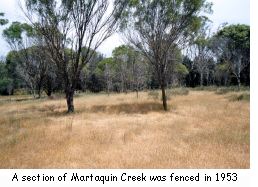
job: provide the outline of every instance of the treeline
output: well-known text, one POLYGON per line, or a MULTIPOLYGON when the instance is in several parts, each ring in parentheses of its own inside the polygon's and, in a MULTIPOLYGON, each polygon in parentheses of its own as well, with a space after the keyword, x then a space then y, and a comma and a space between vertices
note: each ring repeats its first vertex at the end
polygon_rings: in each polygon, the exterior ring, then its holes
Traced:
MULTIPOLYGON (((167 88, 178 86, 194 87, 199 86, 209 86, 213 85, 220 86, 229 86, 241 84, 246 86, 250 86, 250 51, 249 47, 250 35, 249 26, 245 25, 229 25, 220 30, 216 34, 205 41, 203 38, 201 45, 198 40, 192 47, 196 47, 203 48, 203 53, 207 53, 200 59, 199 54, 192 58, 192 52, 189 56, 183 55, 181 50, 177 48, 176 52, 174 52, 175 59, 169 71, 167 82, 167 88), (234 54, 241 55, 241 63, 236 62, 232 59, 234 54), (231 44, 226 44, 229 46, 221 46, 230 38, 231 44), (241 51, 235 47, 242 48, 241 51)), ((159 85, 155 77, 155 72, 149 64, 144 56, 132 47, 127 45, 123 45, 114 49, 112 53, 112 57, 106 58, 99 52, 94 52, 94 57, 83 69, 76 87, 76 90, 96 92, 104 91, 108 93, 113 92, 120 92, 137 91, 145 89, 158 89, 159 85)), ((45 51, 39 46, 33 46, 22 50, 9 52, 5 59, 1 58, 0 69, 0 93, 3 95, 10 95, 14 94, 14 90, 25 89, 36 97, 41 97, 41 93, 44 92, 49 96, 54 92, 63 90, 63 85, 62 78, 58 74, 57 68, 45 51)), ((193 53, 201 53, 198 50, 193 53)))
MULTIPOLYGON (((111 8, 109 0, 72 0, 58 1, 26 0, 22 8, 25 15, 29 22, 25 23, 14 22, 4 30, 3 35, 11 50, 7 56, 1 60, 0 69, 0 94, 9 95, 22 88, 28 91, 36 97, 40 97, 44 91, 49 97, 54 92, 61 91, 65 93, 68 112, 74 112, 73 98, 76 90, 98 92, 102 91, 111 92, 120 92, 137 91, 147 89, 161 89, 163 106, 164 110, 168 109, 167 104, 166 89, 175 86, 187 86, 191 87, 213 85, 223 86, 236 85, 250 85, 250 27, 246 25, 225 25, 213 34, 209 34, 209 20, 202 13, 210 14, 212 10, 212 4, 203 0, 156 0, 152 1, 138 0, 115 0, 111 8), (98 47, 108 38, 119 30, 128 44, 115 48, 112 53, 112 57, 106 58, 101 53, 97 52, 98 47)), ((1 25, 7 24, 8 20, 1 18, 1 25)), ((1 12, 0 16, 5 16, 1 12)))

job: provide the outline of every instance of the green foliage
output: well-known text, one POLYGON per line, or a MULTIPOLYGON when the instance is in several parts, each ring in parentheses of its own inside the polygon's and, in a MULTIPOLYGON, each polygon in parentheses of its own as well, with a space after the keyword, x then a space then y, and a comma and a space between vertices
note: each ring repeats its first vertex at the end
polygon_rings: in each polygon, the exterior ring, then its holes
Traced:
POLYGON ((26 33, 26 35, 30 37, 36 34, 32 26, 28 25, 27 23, 13 22, 12 23, 8 28, 3 31, 3 36, 8 40, 10 40, 10 42, 14 42, 16 41, 21 42, 22 38, 22 34, 25 33, 26 33))
POLYGON ((12 79, 8 77, 8 72, 6 68, 6 64, 0 61, 0 95, 10 95, 13 87, 12 84, 13 86, 13 81, 12 79))
POLYGON ((172 25, 182 27, 186 27, 190 28, 195 31, 200 27, 201 22, 203 18, 196 16, 200 11, 204 11, 208 13, 212 12, 211 8, 212 4, 208 3, 204 0, 155 0, 151 1, 141 0, 134 0, 126 1, 128 0, 123 0, 123 4, 127 5, 123 13, 122 29, 125 29, 130 23, 130 19, 137 17, 139 21, 134 22, 134 26, 139 28, 143 28, 143 25, 147 27, 151 27, 155 32, 155 25, 151 25, 155 19, 155 14, 159 12, 162 16, 160 22, 164 22, 167 26, 172 25), (185 22, 180 24, 183 18, 185 22))
POLYGON ((15 51, 11 51, 7 54, 6 61, 6 69, 8 73, 8 76, 12 78, 14 81, 14 87, 17 88, 21 81, 19 78, 19 74, 17 70, 17 67, 19 63, 21 63, 20 59, 17 56, 17 52, 15 51))
POLYGON ((237 24, 239 25, 232 25, 226 26, 217 33, 214 37, 215 42, 213 43, 216 43, 216 41, 219 41, 219 44, 216 44, 217 48, 221 51, 221 58, 229 61, 234 64, 235 64, 235 60, 240 58, 243 62, 248 63, 249 63, 250 59, 250 26, 241 24, 237 24))
POLYGON ((7 76, 7 72, 5 63, 2 63, 0 60, 0 79, 2 79, 7 76))
POLYGON ((242 24, 237 24, 239 25, 230 25, 225 27, 221 30, 219 31, 217 35, 221 37, 227 38, 230 40, 230 44, 229 47, 231 47, 233 49, 242 49, 244 48, 249 49, 250 47, 250 26, 242 24))
POLYGON ((227 62, 223 62, 225 63, 218 64, 216 67, 218 70, 224 72, 229 70, 230 66, 231 65, 227 62))
MULTIPOLYGON (((6 19, 0 19, 0 26, 4 25, 8 23, 8 20, 6 19)), ((4 15, 4 13, 0 12, 0 17, 3 17, 4 15)))
POLYGON ((181 75, 185 76, 189 74, 189 72, 187 68, 184 64, 180 63, 176 63, 175 68, 175 72, 181 75))
POLYGON ((96 68, 95 71, 98 75, 103 75, 103 74, 105 70, 105 66, 108 65, 109 67, 113 67, 115 66, 115 62, 111 56, 110 58, 106 58, 99 62, 98 63, 96 68))
POLYGON ((13 81, 12 79, 5 77, 1 79, 0 80, 0 94, 3 95, 9 95, 11 94, 13 81))
POLYGON ((122 45, 118 47, 116 47, 112 52, 112 57, 113 55, 114 59, 118 59, 122 57, 126 57, 127 59, 127 60, 131 61, 129 60, 134 57, 135 55, 136 57, 136 51, 131 47, 126 45, 122 45))

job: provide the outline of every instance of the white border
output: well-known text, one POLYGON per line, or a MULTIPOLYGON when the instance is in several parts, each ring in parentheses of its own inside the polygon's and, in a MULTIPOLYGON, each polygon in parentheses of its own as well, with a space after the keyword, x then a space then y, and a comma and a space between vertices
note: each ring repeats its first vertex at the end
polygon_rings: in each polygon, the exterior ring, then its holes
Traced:
POLYGON ((73 185, 78 186, 120 186, 142 186, 146 185, 151 186, 155 186, 159 185, 166 186, 192 186, 205 187, 203 186, 215 187, 219 186, 236 187, 250 186, 253 187, 258 186, 258 173, 257 160, 258 156, 257 152, 258 146, 257 147, 258 117, 258 110, 257 106, 258 102, 258 45, 258 14, 257 16, 258 8, 258 0, 251 0, 251 68, 251 98, 250 102, 251 104, 250 108, 251 122, 251 169, 249 170, 217 170, 213 169, 209 170, 66 170, 64 169, 60 170, 56 169, 50 170, 6 170, 0 169, 0 182, 1 186, 24 186, 28 187, 33 186, 54 186, 58 185, 63 186, 69 186, 73 185), (212 176, 218 172, 232 172, 230 173, 237 172, 239 179, 238 183, 230 182, 211 182, 207 183, 203 182, 184 183, 162 182, 158 183, 156 182, 152 183, 148 182, 144 183, 140 182, 128 182, 108 183, 105 185, 97 183, 77 182, 72 182, 67 183, 63 182, 55 182, 51 183, 41 182, 24 182, 22 183, 12 182, 11 179, 15 173, 22 175, 35 175, 39 173, 43 173, 56 176, 62 175, 65 173, 72 174, 70 173, 76 172, 82 174, 89 173, 93 173, 97 175, 103 175, 112 173, 114 175, 120 175, 125 172, 132 175, 135 175, 143 172, 144 174, 149 175, 169 175, 170 173, 174 173, 182 175, 194 175, 198 173, 201 175, 207 174, 212 176))

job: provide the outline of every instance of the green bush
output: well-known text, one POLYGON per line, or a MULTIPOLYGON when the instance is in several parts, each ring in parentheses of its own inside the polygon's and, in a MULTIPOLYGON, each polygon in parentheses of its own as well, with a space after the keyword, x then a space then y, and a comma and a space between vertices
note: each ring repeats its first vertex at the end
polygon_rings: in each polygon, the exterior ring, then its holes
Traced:
POLYGON ((11 95, 13 88, 13 80, 9 78, 2 78, 4 79, 0 79, 0 95, 11 95))

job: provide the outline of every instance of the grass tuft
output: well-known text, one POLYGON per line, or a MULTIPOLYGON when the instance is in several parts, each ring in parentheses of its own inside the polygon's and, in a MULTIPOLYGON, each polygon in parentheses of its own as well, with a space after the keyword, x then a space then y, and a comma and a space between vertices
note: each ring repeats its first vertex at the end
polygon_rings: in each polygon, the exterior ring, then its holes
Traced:
POLYGON ((230 96, 229 99, 231 101, 250 101, 250 94, 248 93, 243 93, 239 95, 235 94, 230 96))

